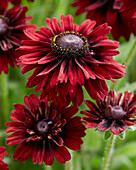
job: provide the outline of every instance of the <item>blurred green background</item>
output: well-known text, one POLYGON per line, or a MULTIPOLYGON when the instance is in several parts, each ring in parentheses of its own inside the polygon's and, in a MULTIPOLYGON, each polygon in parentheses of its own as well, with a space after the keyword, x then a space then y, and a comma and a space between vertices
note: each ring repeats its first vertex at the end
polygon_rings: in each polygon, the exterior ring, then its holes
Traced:
MULTIPOLYGON (((35 166, 32 162, 32 158, 24 162, 20 162, 17 160, 13 160, 12 156, 14 151, 17 146, 6 146, 5 141, 7 134, 4 133, 5 128, 6 130, 5 123, 1 120, 5 119, 7 123, 10 119, 9 116, 12 109, 13 111, 13 104, 18 103, 23 103, 23 97, 30 94, 31 92, 35 93, 33 88, 29 89, 25 87, 28 78, 32 72, 26 73, 24 76, 21 72, 21 69, 17 67, 13 68, 9 68, 9 72, 6 76, 7 86, 7 90, 1 89, 3 88, 1 85, 0 96, 4 96, 4 100, 7 101, 5 108, 7 110, 4 110, 3 101, 0 102, 0 109, 2 114, 0 116, 0 125, 1 129, 0 136, 0 145, 6 147, 8 154, 5 158, 5 162, 9 162, 9 170, 39 170, 46 169, 46 166, 44 164, 40 165, 36 164, 35 166), (9 114, 4 115, 5 118, 2 117, 5 111, 9 114)), ((73 170, 100 170, 104 154, 104 150, 106 143, 103 136, 102 132, 95 131, 94 129, 90 129, 86 131, 86 135, 84 138, 84 143, 81 150, 76 152, 72 150, 72 166, 73 170)), ((77 17, 73 14, 75 14, 76 8, 71 7, 72 0, 36 0, 32 3, 22 0, 22 6, 28 6, 27 16, 33 16, 31 23, 35 24, 39 26, 47 26, 45 22, 45 18, 49 17, 50 18, 55 17, 60 21, 60 15, 63 14, 65 15, 70 14, 74 17, 74 22, 80 25, 85 19, 85 13, 77 17)), ((117 138, 113 155, 110 170, 136 170, 136 132, 126 131, 126 135, 125 139, 117 138)), ((133 57, 129 63, 126 69, 127 73, 125 77, 118 81, 114 88, 118 91, 123 92, 127 90, 135 92, 136 88, 136 70, 135 72, 136 64, 136 54, 135 49, 131 52, 131 48, 136 40, 132 34, 130 41, 126 42, 122 37, 120 40, 120 46, 119 48, 120 54, 113 59, 121 63, 125 62, 129 54, 133 53, 132 54, 133 57)), ((59 163, 55 160, 51 170, 64 170, 64 165, 59 163)), ((83 104, 79 107, 80 111, 88 108, 83 104)), ((87 93, 84 90, 84 98, 91 100, 87 93)), ((112 82, 107 81, 109 89, 114 86, 112 82)), ((5 76, 3 73, 0 77, 1 81, 5 76)), ((112 39, 111 35, 108 36, 112 39)))

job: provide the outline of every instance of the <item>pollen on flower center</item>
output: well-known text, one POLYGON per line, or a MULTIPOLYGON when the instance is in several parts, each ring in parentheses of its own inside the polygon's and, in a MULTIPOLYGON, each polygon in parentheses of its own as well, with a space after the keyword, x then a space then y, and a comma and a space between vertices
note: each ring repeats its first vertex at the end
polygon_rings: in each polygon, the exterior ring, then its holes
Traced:
POLYGON ((88 46, 87 39, 85 37, 78 33, 72 32, 66 31, 68 32, 65 32, 55 36, 52 43, 52 48, 54 52, 62 56, 63 57, 71 58, 72 57, 76 57, 84 55, 87 49, 87 44, 88 46))
POLYGON ((45 137, 49 134, 50 130, 50 126, 52 123, 52 121, 48 121, 45 119, 43 120, 41 120, 37 122, 36 126, 36 130, 38 134, 39 135, 43 137, 45 137))
POLYGON ((0 17, 0 39, 3 39, 7 36, 8 32, 8 26, 4 18, 0 17))

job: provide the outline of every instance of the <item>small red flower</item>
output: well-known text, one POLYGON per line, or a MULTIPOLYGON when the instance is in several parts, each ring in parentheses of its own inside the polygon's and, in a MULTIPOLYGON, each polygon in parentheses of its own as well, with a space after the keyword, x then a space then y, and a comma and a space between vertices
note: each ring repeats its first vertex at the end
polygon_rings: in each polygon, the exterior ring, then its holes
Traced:
POLYGON ((85 136, 85 127, 82 125, 81 118, 77 116, 72 117, 77 113, 78 109, 76 106, 64 107, 58 97, 56 101, 57 102, 53 102, 49 105, 48 101, 43 101, 37 98, 35 94, 31 94, 30 97, 25 95, 24 100, 25 105, 19 104, 14 105, 15 109, 11 113, 10 118, 14 121, 6 123, 6 125, 8 128, 5 132, 9 133, 10 132, 15 132, 7 137, 7 145, 12 145, 21 143, 16 149, 13 156, 14 159, 18 159, 20 161, 24 161, 28 159, 32 156, 33 161, 34 165, 36 163, 40 164, 44 162, 47 165, 52 165, 54 161, 54 155, 60 163, 64 163, 71 158, 70 154, 67 148, 77 151, 80 150, 80 146, 83 142, 81 139, 81 137, 85 136))
MULTIPOLYGON (((22 0, 10 0, 12 4, 16 5, 20 5, 22 0)), ((28 0, 26 1, 34 2, 34 0, 28 0)))
POLYGON ((5 150, 5 147, 1 146, 0 149, 0 170, 9 170, 9 168, 7 168, 8 164, 4 162, 3 161, 4 157, 3 159, 2 157, 8 154, 7 153, 5 150))
POLYGON ((97 127, 99 131, 106 131, 110 129, 112 130, 110 131, 116 135, 120 135, 121 132, 126 130, 128 126, 132 126, 132 125, 136 124, 136 119, 132 119, 132 117, 136 115, 136 93, 133 97, 133 93, 131 91, 130 94, 127 90, 124 94, 122 93, 118 93, 118 96, 114 91, 110 91, 108 96, 103 100, 98 99, 96 102, 97 102, 98 108, 93 102, 85 100, 85 104, 87 105, 90 110, 91 111, 82 111, 80 112, 88 117, 86 117, 82 118, 82 120, 85 124, 86 128, 93 128, 97 127))
POLYGON ((133 33, 136 35, 136 29, 135 31, 136 25, 136 19, 132 17, 134 16, 133 15, 136 10, 136 1, 134 0, 75 0, 75 3, 72 4, 73 7, 78 7, 78 9, 76 13, 76 15, 78 15, 84 12, 87 12, 87 16, 85 16, 89 19, 96 20, 97 24, 97 26, 106 22, 112 27, 111 33, 114 39, 117 40, 122 36, 128 41, 130 37, 130 34, 133 33))
POLYGON ((15 49, 21 45, 21 41, 22 39, 26 39, 26 37, 23 31, 27 28, 35 28, 37 27, 31 24, 26 24, 26 20, 27 21, 31 20, 31 17, 26 17, 25 14, 27 10, 27 7, 22 7, 16 6, 8 10, 8 0, 0 0, 0 75, 3 70, 6 73, 8 73, 8 64, 12 67, 14 67, 14 63, 16 63, 16 58, 20 55, 19 52, 15 51, 15 49))
POLYGON ((74 104, 79 105, 83 102, 83 95, 82 86, 86 86, 85 87, 91 97, 95 99, 98 97, 102 99, 107 94, 108 90, 105 80, 106 79, 114 81, 113 78, 117 79, 122 77, 125 75, 124 66, 114 60, 113 61, 113 56, 119 53, 116 49, 119 45, 119 43, 115 41, 109 40, 106 34, 110 33, 111 27, 106 25, 106 23, 97 27, 93 30, 96 23, 95 21, 87 20, 85 21, 79 26, 73 23, 73 19, 71 15, 65 16, 61 14, 61 26, 58 22, 56 18, 51 19, 47 18, 46 21, 50 29, 44 27, 40 27, 40 31, 26 30, 25 32, 26 36, 28 36, 30 40, 23 41, 23 45, 19 49, 26 53, 19 58, 19 63, 22 67, 22 73, 25 73, 35 68, 34 72, 28 79, 27 87, 34 87, 36 84, 37 86, 35 91, 38 92, 42 90, 41 98, 47 96, 52 99, 58 94, 62 95, 65 99, 67 98, 72 100, 74 104))

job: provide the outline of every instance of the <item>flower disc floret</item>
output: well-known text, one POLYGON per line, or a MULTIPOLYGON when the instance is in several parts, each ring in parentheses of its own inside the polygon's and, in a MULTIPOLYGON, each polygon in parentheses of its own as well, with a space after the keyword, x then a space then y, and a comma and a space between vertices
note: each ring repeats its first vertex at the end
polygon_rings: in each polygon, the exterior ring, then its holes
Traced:
POLYGON ((81 34, 70 31, 65 31, 67 32, 61 33, 60 34, 55 36, 52 42, 51 46, 54 52, 62 57, 66 58, 70 58, 74 57, 77 58, 83 56, 87 51, 87 45, 88 47, 87 39, 81 34))
POLYGON ((1 40, 6 38, 7 35, 9 30, 8 31, 8 26, 6 22, 4 17, 2 16, 0 16, 0 38, 1 40))
POLYGON ((126 114, 126 111, 123 110, 122 106, 116 105, 115 106, 106 108, 105 111, 105 117, 109 118, 107 119, 112 119, 119 120, 123 118, 126 114))
POLYGON ((42 120, 40 120, 37 122, 35 128, 36 126, 36 130, 38 134, 45 138, 47 138, 47 137, 51 130, 52 121, 51 121, 44 119, 42 120))

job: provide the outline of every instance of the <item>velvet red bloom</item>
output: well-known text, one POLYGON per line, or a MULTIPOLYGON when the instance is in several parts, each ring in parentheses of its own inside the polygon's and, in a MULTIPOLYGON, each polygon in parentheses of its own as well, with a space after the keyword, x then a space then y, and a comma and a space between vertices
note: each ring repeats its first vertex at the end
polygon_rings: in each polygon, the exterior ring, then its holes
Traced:
POLYGON ((15 132, 7 137, 7 145, 12 145, 21 143, 16 149, 13 156, 14 159, 18 159, 20 161, 24 161, 28 159, 32 156, 33 162, 40 164, 44 161, 46 165, 52 165, 54 161, 54 155, 60 163, 64 163, 71 158, 70 154, 67 148, 77 151, 80 150, 80 146, 83 142, 81 139, 81 137, 85 136, 85 128, 83 124, 82 126, 81 118, 77 116, 74 116, 78 110, 79 109, 75 106, 66 107, 62 106, 62 102, 60 102, 60 98, 57 98, 56 102, 53 102, 49 105, 48 101, 42 101, 37 98, 35 94, 31 94, 30 97, 25 95, 24 100, 25 105, 19 104, 14 105, 15 109, 11 113, 10 118, 14 121, 6 123, 6 126, 9 128, 4 132, 15 132))
POLYGON ((73 7, 78 7, 78 9, 76 13, 76 15, 78 15, 84 12, 87 12, 87 18, 94 20, 96 20, 97 24, 98 25, 99 25, 106 22, 112 27, 111 33, 114 39, 119 40, 119 39, 122 35, 128 42, 131 33, 134 33, 136 36, 136 19, 132 17, 134 16, 133 15, 136 10, 136 1, 134 0, 75 0, 75 3, 72 4, 73 7))
MULTIPOLYGON (((20 5, 22 1, 23 0, 10 0, 12 4, 16 5, 20 5)), ((34 0, 28 0, 26 1, 34 2, 34 0)))
POLYGON ((97 27, 93 30, 96 23, 88 19, 79 26, 77 24, 73 24, 73 19, 71 15, 65 16, 61 14, 61 26, 58 22, 56 18, 48 19, 47 17, 46 21, 50 29, 44 27, 40 27, 40 31, 26 30, 25 33, 29 38, 30 40, 23 41, 23 45, 19 49, 26 53, 19 58, 19 63, 22 67, 22 73, 25 73, 35 68, 34 72, 28 79, 27 87, 34 87, 36 84, 37 86, 35 91, 38 92, 42 90, 41 98, 47 96, 52 99, 59 93, 61 95, 66 99, 67 98, 72 100, 74 104, 79 105, 83 102, 83 95, 82 86, 86 86, 85 87, 91 97, 95 99, 98 97, 102 99, 106 95, 108 90, 106 85, 105 80, 106 79, 114 81, 113 78, 118 79, 125 75, 124 66, 117 62, 111 58, 119 53, 116 49, 120 43, 110 40, 105 35, 109 33, 111 29, 106 23, 97 27))
POLYGON ((4 158, 1 158, 7 154, 6 150, 5 152, 5 147, 1 146, 0 149, 0 169, 3 170, 9 170, 9 168, 7 168, 8 164, 4 162, 3 161, 4 158))
POLYGON ((23 31, 27 28, 35 28, 37 27, 31 24, 26 24, 26 20, 27 21, 31 20, 31 17, 26 17, 25 14, 27 10, 27 7, 22 7, 16 6, 8 10, 8 5, 9 1, 7 0, 0 0, 0 74, 3 70, 6 73, 8 73, 8 64, 12 67, 14 67, 15 62, 16 64, 16 59, 20 54, 21 53, 14 50, 21 45, 21 41, 22 39, 26 39, 26 37, 23 31))
POLYGON ((136 93, 134 96, 132 92, 129 93, 127 90, 125 93, 119 93, 116 95, 117 94, 113 91, 110 91, 108 96, 103 100, 98 99, 96 102, 97 102, 97 107, 93 102, 86 100, 85 99, 85 104, 87 105, 90 110, 91 111, 82 111, 80 112, 88 117, 86 117, 82 118, 82 120, 85 124, 86 128, 93 128, 97 127, 99 131, 106 131, 110 129, 112 130, 110 131, 116 135, 120 135, 121 132, 126 130, 128 126, 132 126, 132 125, 136 124, 136 119, 132 118, 132 117, 136 115, 136 93))

